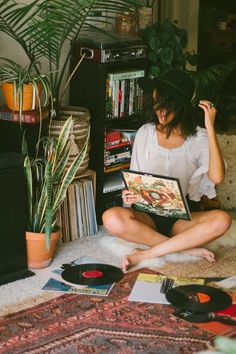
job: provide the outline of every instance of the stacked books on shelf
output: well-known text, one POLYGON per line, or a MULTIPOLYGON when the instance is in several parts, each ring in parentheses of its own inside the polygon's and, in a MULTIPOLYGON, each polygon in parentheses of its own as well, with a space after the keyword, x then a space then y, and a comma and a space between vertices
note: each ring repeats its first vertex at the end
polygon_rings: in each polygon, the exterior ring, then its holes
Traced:
POLYGON ((122 168, 128 168, 130 163, 132 149, 132 145, 130 141, 126 138, 121 138, 121 132, 117 130, 111 130, 106 133, 105 137, 104 150, 104 173, 108 173, 116 171, 122 168))
POLYGON ((125 168, 129 168, 132 150, 132 146, 137 130, 126 129, 115 129, 107 132, 105 136, 104 163, 104 170, 106 174, 103 189, 103 193, 107 193, 123 189, 125 187, 124 184, 121 172, 121 170, 125 168))
POLYGON ((98 233, 98 229, 95 211, 95 204, 94 199, 93 184, 91 180, 86 178, 82 178, 74 181, 69 187, 66 198, 62 205, 60 210, 58 214, 58 222, 62 229, 62 241, 67 242, 72 241, 85 236, 94 235, 98 233))
POLYGON ((49 109, 45 107, 42 107, 41 115, 39 110, 23 111, 21 116, 20 117, 19 111, 15 111, 11 110, 4 106, 5 107, 0 107, 0 120, 10 121, 17 122, 32 124, 38 123, 41 120, 47 119, 49 116, 49 109))
POLYGON ((143 103, 143 92, 138 83, 138 78, 145 76, 145 71, 141 69, 134 68, 130 68, 125 70, 125 69, 108 73, 106 81, 106 118, 108 119, 121 118, 135 114, 139 113, 142 109, 143 103))

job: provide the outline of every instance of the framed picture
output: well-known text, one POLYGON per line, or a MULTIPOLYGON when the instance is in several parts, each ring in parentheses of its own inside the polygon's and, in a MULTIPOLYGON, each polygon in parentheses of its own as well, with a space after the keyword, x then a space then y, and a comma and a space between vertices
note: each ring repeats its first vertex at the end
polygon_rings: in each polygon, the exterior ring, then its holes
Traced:
POLYGON ((174 178, 129 170, 123 170, 122 173, 126 188, 131 191, 136 193, 139 197, 138 201, 134 204, 136 210, 138 210, 155 214, 166 217, 177 217, 175 218, 190 220, 191 216, 185 197, 183 194, 180 183, 178 178, 174 178))

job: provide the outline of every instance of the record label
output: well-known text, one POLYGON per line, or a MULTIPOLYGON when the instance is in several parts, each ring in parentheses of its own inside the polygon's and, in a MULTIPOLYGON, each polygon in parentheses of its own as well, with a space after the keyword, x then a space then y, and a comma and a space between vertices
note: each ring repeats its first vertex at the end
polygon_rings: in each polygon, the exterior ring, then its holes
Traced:
POLYGON ((167 292, 166 297, 169 302, 174 306, 178 307, 182 309, 187 310, 194 312, 211 312, 228 308, 232 303, 232 299, 230 295, 220 289, 209 286, 192 284, 193 285, 188 285, 178 286, 171 289, 167 292))
POLYGON ((93 270, 89 271, 84 271, 82 274, 83 277, 88 278, 98 278, 104 276, 104 273, 100 271, 96 270, 95 271, 93 270))
POLYGON ((123 271, 119 268, 111 265, 105 264, 101 264, 90 263, 86 264, 74 265, 67 264, 63 265, 64 270, 61 275, 63 279, 71 283, 83 285, 88 285, 93 286, 111 284, 118 281, 122 279, 123 275, 123 271))

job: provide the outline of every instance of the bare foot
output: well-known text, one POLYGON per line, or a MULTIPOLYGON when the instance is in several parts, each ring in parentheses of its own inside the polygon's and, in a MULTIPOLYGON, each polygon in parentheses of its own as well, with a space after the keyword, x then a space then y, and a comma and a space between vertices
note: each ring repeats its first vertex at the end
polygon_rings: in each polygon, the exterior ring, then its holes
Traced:
MULTIPOLYGON (((122 267, 123 271, 127 271, 130 268, 136 265, 140 262, 146 259, 150 258, 150 253, 148 253, 148 250, 144 250, 137 248, 135 249, 134 249, 132 253, 129 254, 124 257, 122 263, 122 267)), ((215 257, 214 253, 204 248, 193 248, 186 250, 182 251, 182 252, 205 259, 210 262, 215 262, 215 257)))
POLYGON ((145 252, 146 254, 145 250, 139 249, 140 248, 135 248, 132 252, 124 257, 122 261, 122 268, 124 272, 128 270, 130 268, 136 265, 143 260, 146 259, 145 252))
POLYGON ((215 257, 214 253, 204 248, 193 248, 183 251, 183 252, 191 255, 203 258, 210 262, 215 262, 215 257))

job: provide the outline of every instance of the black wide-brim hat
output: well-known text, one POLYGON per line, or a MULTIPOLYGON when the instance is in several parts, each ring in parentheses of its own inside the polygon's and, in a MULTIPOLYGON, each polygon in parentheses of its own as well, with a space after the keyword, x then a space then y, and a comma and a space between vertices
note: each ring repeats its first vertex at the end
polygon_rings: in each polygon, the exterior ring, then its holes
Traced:
POLYGON ((162 88, 168 95, 174 99, 178 100, 182 103, 187 105, 191 105, 195 89, 194 81, 193 80, 188 73, 185 72, 178 69, 172 68, 165 74, 161 77, 156 78, 152 79, 144 77, 138 79, 138 83, 140 87, 145 91, 143 92, 151 93, 155 89, 162 88))

